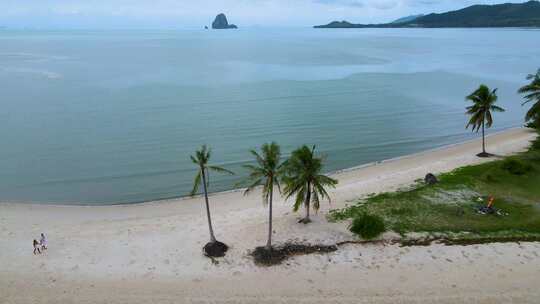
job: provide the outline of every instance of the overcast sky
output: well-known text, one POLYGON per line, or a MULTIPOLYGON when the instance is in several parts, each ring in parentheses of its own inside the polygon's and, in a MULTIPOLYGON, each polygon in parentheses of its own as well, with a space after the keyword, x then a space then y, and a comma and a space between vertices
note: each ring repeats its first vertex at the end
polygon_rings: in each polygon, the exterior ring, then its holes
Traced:
POLYGON ((177 28, 200 27, 211 23, 216 14, 220 12, 226 13, 230 22, 242 26, 308 26, 326 23, 335 20, 346 20, 357 23, 371 23, 386 22, 403 16, 421 13, 440 12, 457 9, 474 4, 489 4, 505 2, 523 2, 525 1, 505 0, 197 0, 193 1, 183 0, 0 0, 0 25, 13 27, 56 28, 177 28))

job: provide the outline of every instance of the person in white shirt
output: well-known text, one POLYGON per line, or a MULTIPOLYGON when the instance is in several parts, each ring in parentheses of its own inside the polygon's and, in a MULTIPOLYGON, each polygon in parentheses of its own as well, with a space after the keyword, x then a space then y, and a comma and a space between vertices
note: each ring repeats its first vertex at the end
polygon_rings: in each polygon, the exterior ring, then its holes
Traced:
POLYGON ((41 233, 40 243, 41 247, 41 250, 46 250, 47 248, 47 241, 45 236, 44 233, 41 233))

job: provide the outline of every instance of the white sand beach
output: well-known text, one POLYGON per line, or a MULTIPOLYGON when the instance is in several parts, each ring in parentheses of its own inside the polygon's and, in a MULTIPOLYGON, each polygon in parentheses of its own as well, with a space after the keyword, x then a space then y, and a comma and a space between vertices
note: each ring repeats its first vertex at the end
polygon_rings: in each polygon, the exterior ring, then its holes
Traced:
MULTIPOLYGON (((0 303, 320 303, 540 303, 540 243, 516 243, 457 246, 434 245, 423 247, 403 247, 380 244, 340 246, 339 250, 330 254, 315 254, 291 258, 281 265, 269 268, 255 266, 247 254, 250 249, 266 243, 267 209, 262 206, 260 193, 255 192, 246 197, 239 190, 212 195, 210 200, 216 237, 232 247, 217 265, 202 255, 201 248, 209 239, 202 198, 180 199, 131 205, 101 206, 71 206, 0 203, 0 303), (44 254, 33 256, 31 243, 42 231, 48 235, 49 248, 44 254)), ((320 211, 309 225, 298 224, 297 220, 303 213, 293 214, 291 205, 279 198, 274 202, 274 243, 282 243, 291 239, 306 242, 327 244, 356 239, 347 229, 347 223, 328 223, 325 216, 329 209, 344 207, 347 202, 374 192, 388 191, 409 185, 429 172, 437 173, 448 171, 460 166, 487 161, 474 156, 480 148, 480 139, 334 174, 339 181, 338 187, 331 192, 332 204, 323 203, 320 211)), ((524 129, 512 129, 487 137, 488 151, 500 156, 523 151, 536 134, 524 129)), ((384 236, 391 239, 392 232, 384 236)))

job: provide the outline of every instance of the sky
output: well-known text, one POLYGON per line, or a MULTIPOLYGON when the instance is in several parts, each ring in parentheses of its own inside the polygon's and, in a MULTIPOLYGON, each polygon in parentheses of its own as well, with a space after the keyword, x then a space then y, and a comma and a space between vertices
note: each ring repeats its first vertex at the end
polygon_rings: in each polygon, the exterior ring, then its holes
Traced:
POLYGON ((211 23, 215 15, 222 12, 226 14, 230 22, 242 27, 309 26, 323 24, 336 20, 345 20, 356 23, 377 23, 388 22, 401 17, 421 13, 441 12, 458 9, 475 4, 493 4, 505 2, 524 2, 525 0, 378 0, 29 0, 28 0, 0 0, 0 26, 19 28, 32 28, 75 29, 81 28, 140 29, 161 29, 198 28, 211 23))

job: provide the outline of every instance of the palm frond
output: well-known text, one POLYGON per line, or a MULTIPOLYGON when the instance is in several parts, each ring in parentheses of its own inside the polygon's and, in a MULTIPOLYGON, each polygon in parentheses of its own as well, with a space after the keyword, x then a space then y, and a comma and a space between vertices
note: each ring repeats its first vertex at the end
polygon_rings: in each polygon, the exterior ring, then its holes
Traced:
POLYGON ((295 203, 293 207, 293 211, 296 212, 305 201, 306 192, 306 188, 300 188, 296 196, 295 203))
POLYGON ((261 167, 264 166, 264 159, 260 156, 258 152, 254 150, 250 150, 250 153, 255 157, 256 161, 261 167))
POLYGON ((199 171, 195 177, 193 187, 190 193, 190 196, 193 196, 197 194, 199 186, 200 186, 201 182, 201 172, 199 169, 199 171))
POLYGON ((276 177, 274 181, 274 185, 275 184, 277 188, 279 193, 280 193, 281 195, 282 191, 280 183, 279 178, 276 177))
POLYGON ((531 102, 534 102, 533 106, 528 110, 525 116, 525 121, 529 121, 535 117, 540 114, 540 70, 539 68, 535 74, 529 74, 526 79, 531 81, 530 83, 522 87, 518 91, 519 94, 526 94, 522 97, 526 100, 522 104, 522 106, 531 102))
MULTIPOLYGON (((270 200, 270 196, 273 191, 274 184, 277 184, 279 190, 280 188, 279 182, 284 175, 284 171, 280 168, 284 165, 279 163, 281 155, 280 152, 280 147, 274 142, 270 143, 266 143, 261 146, 261 154, 255 150, 250 150, 250 153, 254 156, 256 164, 254 165, 250 164, 243 167, 249 170, 249 175, 248 180, 252 181, 252 185, 262 185, 262 200, 264 205, 268 204, 270 200)), ((249 187, 245 193, 249 193, 253 187, 249 187)))
POLYGON ((282 180, 285 186, 283 192, 287 199, 295 195, 295 204, 293 210, 297 210, 302 203, 308 205, 312 203, 316 211, 319 207, 321 198, 329 198, 328 194, 324 188, 328 186, 334 187, 337 181, 321 173, 323 166, 323 157, 315 155, 315 146, 309 147, 305 145, 290 153, 291 155, 285 164, 284 173, 282 180), (310 201, 305 200, 308 192, 311 196, 310 201))
POLYGON ((534 104, 533 105, 527 112, 525 118, 526 121, 532 120, 533 119, 539 115, 540 115, 540 102, 538 102, 534 104))
POLYGON ((330 196, 324 187, 321 183, 315 183, 314 186, 314 190, 319 194, 322 199, 326 199, 325 198, 330 202, 331 202, 331 200, 330 196))
POLYGON ((505 109, 501 107, 494 105, 492 105, 491 108, 492 111, 499 112, 505 112, 505 109))
POLYGON ((262 179, 258 179, 254 181, 246 188, 245 192, 244 190, 244 195, 248 195, 251 191, 262 183, 262 179))
POLYGON ((221 173, 226 173, 230 175, 234 175, 235 173, 227 169, 217 166, 207 166, 208 169, 221 173))
POLYGON ((288 178, 285 180, 285 184, 284 193, 287 199, 288 199, 302 190, 306 185, 302 180, 294 178, 288 178))
POLYGON ((488 112, 485 113, 486 125, 484 125, 488 128, 491 127, 493 123, 493 119, 491 114, 492 113, 488 111, 488 112))
POLYGON ((325 175, 318 175, 317 178, 318 183, 321 185, 325 185, 330 186, 334 188, 338 183, 338 181, 337 180, 332 178, 325 175))
POLYGON ((493 119, 491 111, 498 112, 504 112, 505 110, 501 107, 495 105, 498 98, 497 93, 497 88, 491 90, 485 85, 480 85, 473 93, 465 98, 474 104, 466 107, 466 112, 470 117, 466 126, 467 129, 472 126, 472 132, 478 132, 484 124, 488 129, 493 123, 493 119))

